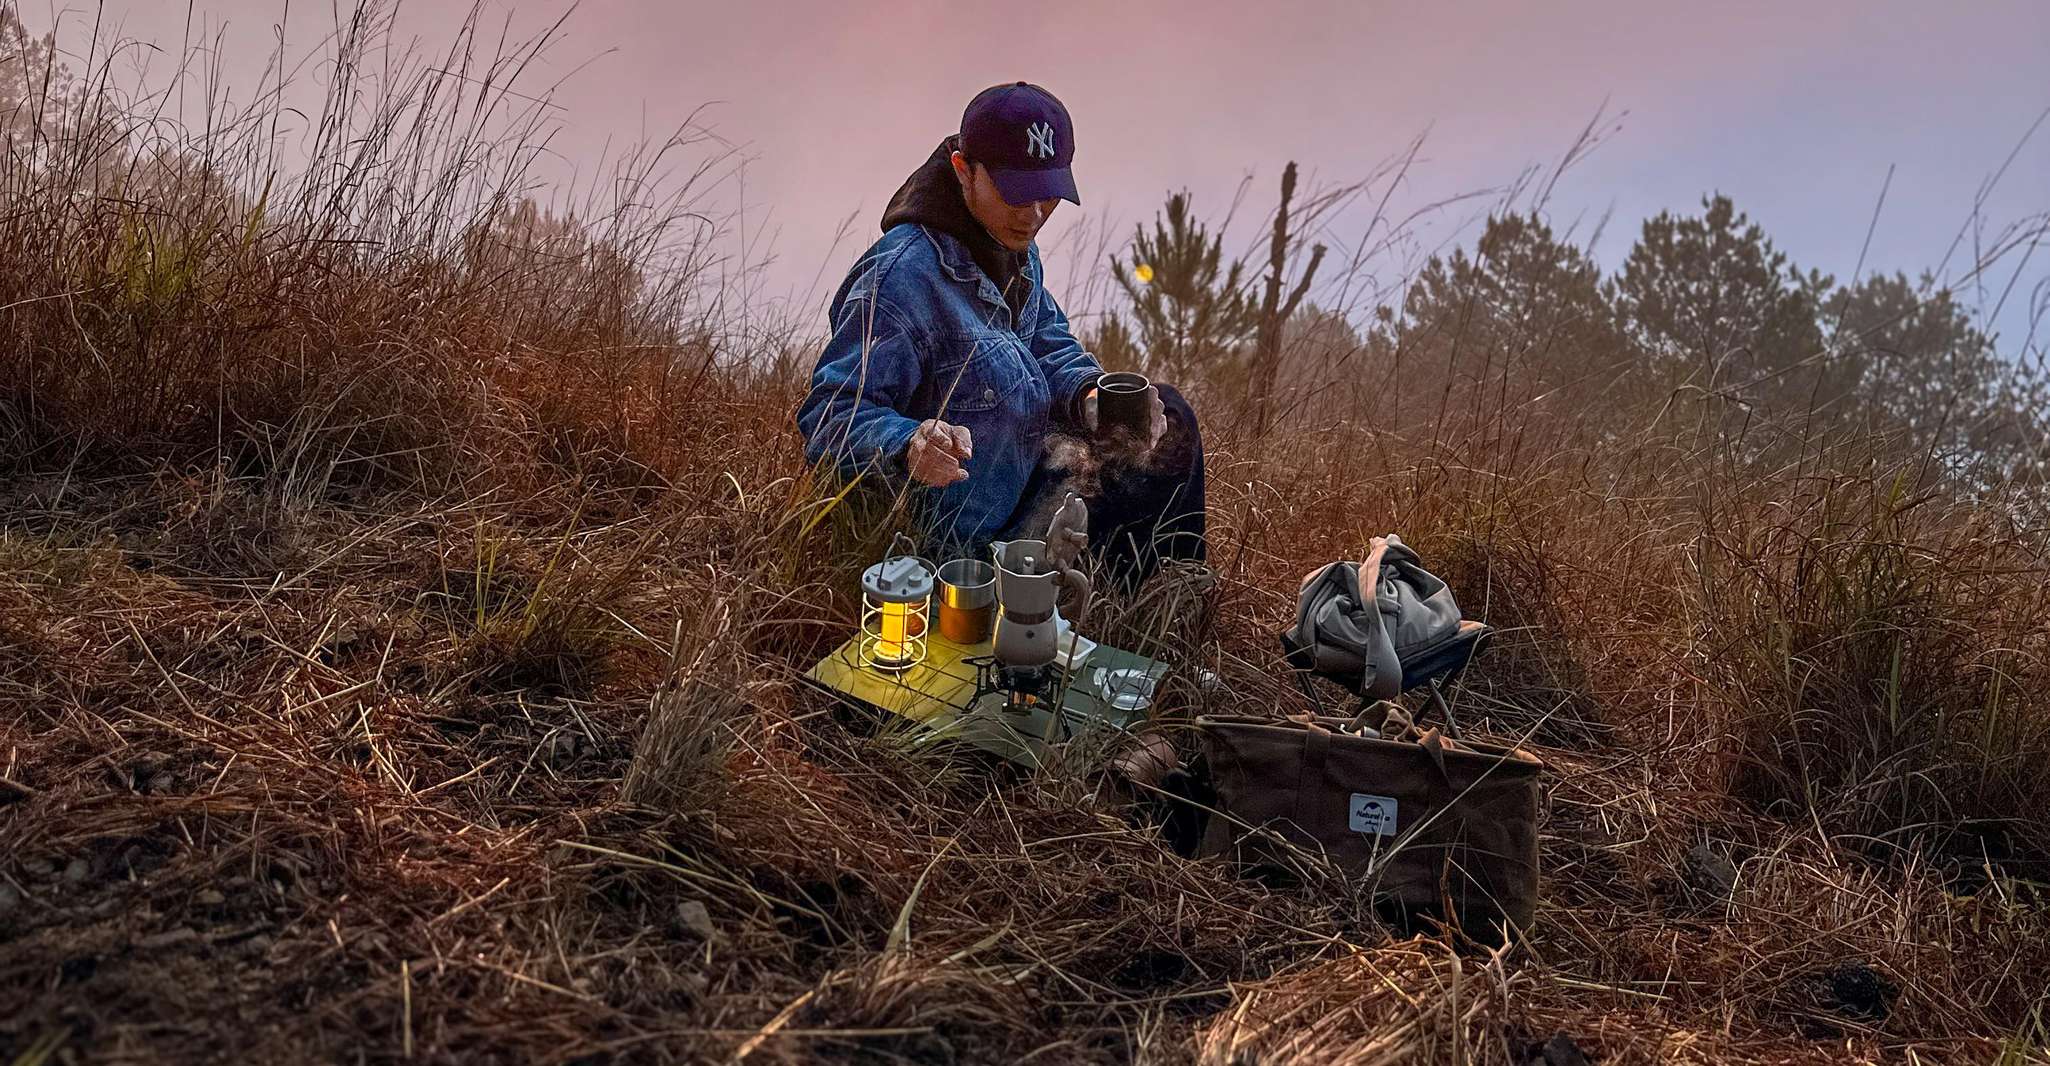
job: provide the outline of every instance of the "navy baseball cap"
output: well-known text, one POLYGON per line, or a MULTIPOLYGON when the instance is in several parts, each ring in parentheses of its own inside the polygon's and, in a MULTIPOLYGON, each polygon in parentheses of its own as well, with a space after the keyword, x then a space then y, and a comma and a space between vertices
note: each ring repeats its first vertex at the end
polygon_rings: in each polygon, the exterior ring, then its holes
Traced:
POLYGON ((1014 206, 1040 200, 1059 198, 1080 205, 1071 167, 1074 150, 1072 124, 1066 108, 1046 89, 1021 81, 985 89, 968 104, 961 121, 960 150, 972 161, 986 166, 1003 199, 1014 206))

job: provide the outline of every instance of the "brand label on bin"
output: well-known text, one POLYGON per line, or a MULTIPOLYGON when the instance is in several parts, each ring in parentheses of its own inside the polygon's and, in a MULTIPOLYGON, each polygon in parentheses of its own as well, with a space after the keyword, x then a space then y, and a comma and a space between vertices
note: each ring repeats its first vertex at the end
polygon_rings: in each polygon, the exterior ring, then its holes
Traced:
POLYGON ((1349 826, 1352 831, 1364 834, 1395 835, 1397 830, 1398 803, 1395 797, 1356 793, 1351 795, 1349 805, 1349 826))

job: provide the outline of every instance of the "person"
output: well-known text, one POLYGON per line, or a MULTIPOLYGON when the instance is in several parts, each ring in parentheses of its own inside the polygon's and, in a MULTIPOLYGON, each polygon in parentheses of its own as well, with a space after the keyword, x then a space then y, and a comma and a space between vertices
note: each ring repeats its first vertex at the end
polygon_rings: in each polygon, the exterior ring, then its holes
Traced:
POLYGON ((1099 363, 1074 336, 1066 316, 1047 289, 1035 238, 1061 200, 1081 204, 1071 168, 1075 147, 1070 114, 1046 89, 1022 81, 986 89, 969 102, 959 125, 903 183, 882 215, 883 236, 857 260, 828 306, 831 331, 796 416, 810 463, 831 461, 843 476, 862 476, 908 495, 929 553, 983 556, 991 540, 1044 537, 1046 521, 1070 491, 1089 503, 1092 557, 1130 589, 1169 559, 1203 559, 1206 554, 1202 447, 1195 413, 1178 389, 1158 384, 1147 438, 1128 449, 1106 449, 1093 441, 1099 363))

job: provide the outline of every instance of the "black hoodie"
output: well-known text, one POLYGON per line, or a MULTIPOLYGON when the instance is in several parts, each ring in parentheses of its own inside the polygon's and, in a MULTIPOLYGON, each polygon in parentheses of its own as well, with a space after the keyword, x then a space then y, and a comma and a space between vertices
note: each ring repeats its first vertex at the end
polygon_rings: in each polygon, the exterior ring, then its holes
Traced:
POLYGON ((917 223, 953 236, 967 248, 975 262, 992 280, 1010 308, 1014 322, 1018 321, 1030 292, 1030 282, 1024 274, 1028 253, 1011 251, 993 238, 969 210, 950 161, 959 139, 951 134, 940 143, 931 156, 906 179, 892 198, 883 215, 880 227, 886 232, 901 223, 917 223))

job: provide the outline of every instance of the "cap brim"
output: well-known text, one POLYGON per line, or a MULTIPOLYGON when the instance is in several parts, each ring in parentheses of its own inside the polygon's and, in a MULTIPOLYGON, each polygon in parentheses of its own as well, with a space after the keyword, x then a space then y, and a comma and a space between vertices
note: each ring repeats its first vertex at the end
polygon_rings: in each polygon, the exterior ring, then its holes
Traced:
POLYGON ((1013 207, 1048 199, 1063 199, 1080 206, 1080 199, 1070 167, 1027 170, 1003 170, 989 167, 989 172, 1003 199, 1013 207))

